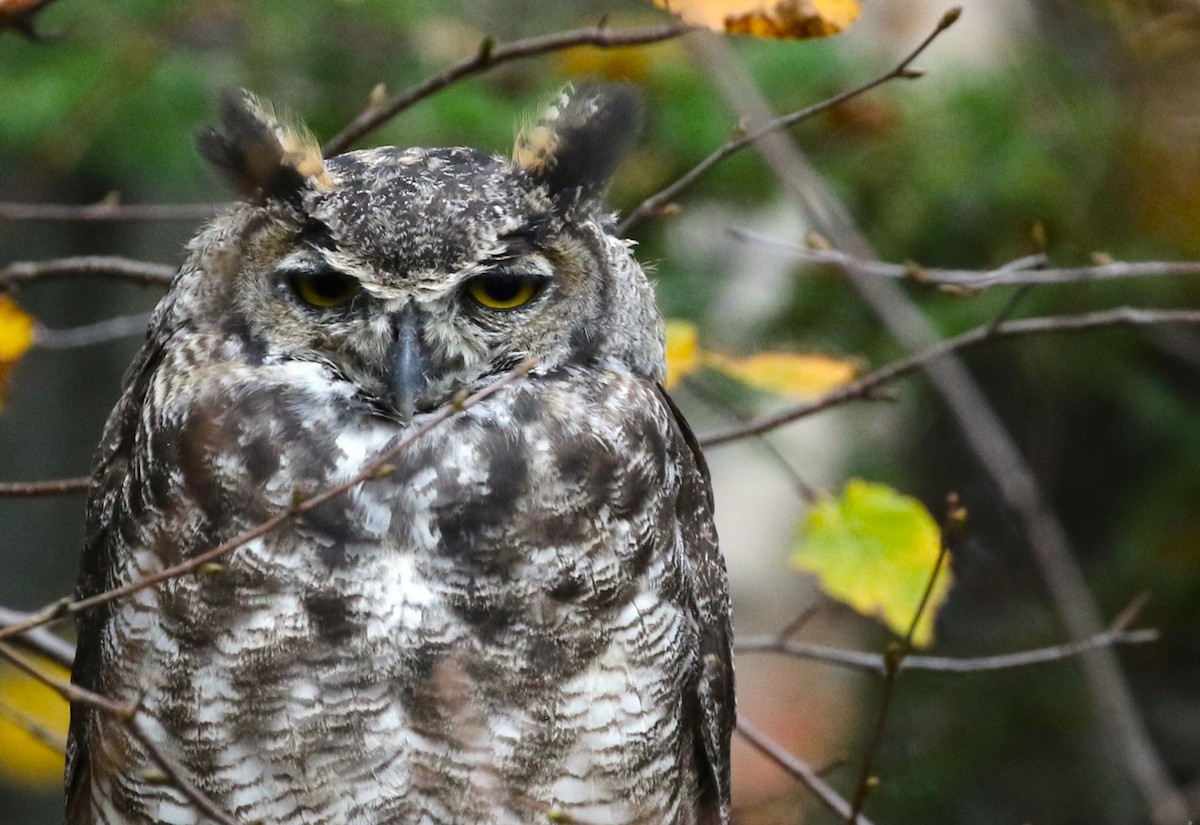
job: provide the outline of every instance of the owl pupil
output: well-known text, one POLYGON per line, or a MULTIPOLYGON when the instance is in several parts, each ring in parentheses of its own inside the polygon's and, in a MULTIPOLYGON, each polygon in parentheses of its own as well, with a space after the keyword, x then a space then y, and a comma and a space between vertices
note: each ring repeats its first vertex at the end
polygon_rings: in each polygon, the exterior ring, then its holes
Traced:
POLYGON ((524 286, 522 280, 514 278, 487 278, 484 283, 484 289, 493 300, 500 303, 508 303, 516 298, 524 286))
POLYGON ((344 296, 353 283, 352 279, 336 273, 324 272, 313 275, 311 282, 313 290, 321 297, 327 300, 335 300, 344 296))

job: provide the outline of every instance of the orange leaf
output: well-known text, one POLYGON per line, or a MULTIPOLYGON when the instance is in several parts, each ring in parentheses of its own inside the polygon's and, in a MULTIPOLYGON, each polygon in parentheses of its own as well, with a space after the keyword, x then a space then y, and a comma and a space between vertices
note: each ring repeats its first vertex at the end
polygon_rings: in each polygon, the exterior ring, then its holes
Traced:
POLYGON ((46 1, 44 0, 0 0, 0 15, 14 14, 32 9, 46 1))
POLYGON ((809 355, 780 352, 764 352, 744 357, 731 356, 714 352, 704 352, 702 356, 703 366, 720 371, 747 385, 763 391, 793 396, 808 397, 819 395, 854 379, 858 368, 853 362, 822 355, 809 355))
POLYGON ((2 407, 4 391, 7 385, 12 369, 24 353, 32 346, 34 338, 34 323, 32 318, 21 310, 11 298, 5 295, 0 295, 0 407, 2 407))
POLYGON ((654 0, 655 5, 667 9, 685 22, 735 34, 749 34, 764 38, 785 39, 801 39, 827 36, 841 32, 856 20, 861 10, 859 0, 780 0, 772 5, 761 0, 654 0))

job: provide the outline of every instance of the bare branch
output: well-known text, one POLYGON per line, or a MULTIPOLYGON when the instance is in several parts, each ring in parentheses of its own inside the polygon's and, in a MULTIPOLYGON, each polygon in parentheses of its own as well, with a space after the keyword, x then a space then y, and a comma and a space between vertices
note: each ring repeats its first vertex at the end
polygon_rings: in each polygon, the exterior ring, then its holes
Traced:
POLYGON ((39 325, 35 327, 34 340, 35 345, 42 348, 60 350, 82 348, 125 338, 145 335, 153 313, 139 313, 139 314, 114 317, 93 323, 67 328, 50 328, 39 325))
POLYGON ((748 132, 734 136, 682 176, 659 192, 643 200, 617 227, 617 233, 623 235, 642 218, 661 215, 668 204, 714 166, 768 134, 794 125, 872 90, 894 79, 916 77, 909 68, 914 60, 943 32, 956 20, 958 16, 945 15, 932 32, 896 66, 875 78, 821 102, 773 119, 748 132))
POLYGON ((0 498, 7 497, 39 497, 69 494, 85 492, 88 488, 92 479, 88 476, 44 481, 22 482, 0 482, 0 498))
MULTIPOLYGON (((841 818, 850 817, 852 809, 850 803, 822 778, 815 769, 770 738, 756 726, 743 717, 739 716, 736 729, 740 736, 812 792, 824 806, 841 818)), ((857 821, 862 825, 871 825, 870 821, 860 816, 857 821)))
POLYGON ((18 708, 0 699, 0 719, 4 719, 16 727, 24 731, 50 750, 62 756, 66 754, 66 743, 61 737, 18 708))
POLYGON ((67 204, 42 204, 7 202, 0 202, 0 220, 19 221, 89 222, 181 221, 192 222, 207 220, 220 211, 231 206, 231 203, 159 204, 122 204, 105 200, 97 203, 81 205, 67 204))
MULTIPOLYGON (((71 643, 53 633, 46 628, 39 627, 29 630, 11 641, 20 646, 68 669, 73 666, 75 650, 71 643)), ((26 622, 31 618, 30 614, 0 607, 0 629, 26 622)))
POLYGON ((464 77, 480 73, 510 61, 585 45, 608 48, 651 44, 676 38, 693 31, 693 27, 681 23, 659 27, 610 30, 601 25, 520 40, 498 45, 490 38, 484 40, 475 54, 465 58, 440 73, 377 105, 370 106, 323 146, 324 155, 329 156, 343 152, 368 133, 406 109, 464 77))
MULTIPOLYGON (((1103 629, 1096 606, 1063 525, 1047 505, 1035 477, 1013 439, 980 388, 956 357, 931 361, 925 369, 936 392, 942 397, 970 448, 1021 523, 1034 556, 1072 638, 1083 639, 1103 629)), ((1146 799, 1155 825, 1166 825, 1186 819, 1186 805, 1148 733, 1113 651, 1101 648, 1079 658, 1096 710, 1096 719, 1114 749, 1120 752, 1131 776, 1146 799)), ((867 240, 858 232, 846 210, 786 133, 764 137, 757 147, 796 204, 802 207, 807 223, 837 246, 861 258, 875 257, 867 240)), ((941 337, 923 312, 894 281, 847 272, 848 279, 898 342, 913 354, 935 344, 941 337)), ((717 83, 740 116, 763 123, 773 116, 754 83, 738 67, 724 41, 696 40, 697 46, 710 44, 708 66, 717 83)))
MULTIPOLYGON (((880 676, 885 675, 885 662, 882 654, 847 649, 803 641, 786 639, 775 635, 759 635, 737 638, 733 646, 735 653, 774 653, 865 671, 880 676)), ((912 668, 911 660, 906 660, 905 667, 912 668)))
POLYGON ((777 249, 808 263, 831 266, 865 275, 893 279, 909 279, 922 284, 978 291, 999 286, 1031 286, 1121 279, 1184 276, 1200 276, 1200 262, 1114 262, 1084 267, 1036 269, 1046 258, 1040 255, 1024 258, 996 270, 987 271, 925 268, 913 263, 897 264, 862 259, 834 249, 811 248, 747 230, 734 229, 729 232, 735 239, 777 249))
POLYGON ((138 710, 94 693, 67 681, 57 679, 44 673, 30 660, 18 652, 13 646, 6 642, 0 642, 0 655, 25 674, 52 689, 67 701, 84 703, 120 718, 128 719, 138 710))
MULTIPOLYGON (((1008 654, 974 657, 952 657, 913 655, 906 656, 899 669, 903 671, 921 671, 951 674, 969 674, 1025 667, 1069 659, 1091 650, 1125 644, 1144 644, 1158 640, 1158 631, 1151 629, 1132 630, 1116 629, 1102 632, 1083 640, 1008 654)), ((865 671, 881 676, 885 675, 886 665, 883 655, 793 640, 780 639, 774 636, 755 636, 736 640, 735 650, 740 653, 766 652, 787 655, 865 671)))
POLYGON ((454 416, 478 403, 527 374, 536 363, 536 358, 529 358, 490 384, 461 401, 445 405, 419 426, 407 433, 365 465, 361 471, 349 479, 301 501, 226 542, 183 562, 119 587, 86 598, 73 601, 64 599, 31 615, 24 621, 0 629, 0 641, 4 640, 63 617, 76 614, 194 571, 270 532, 279 526, 347 492, 362 483, 385 476, 391 472, 390 461, 409 446, 454 416))
POLYGON ((829 392, 820 398, 701 437, 699 442, 706 447, 717 446, 771 430, 796 420, 847 402, 863 398, 888 383, 916 371, 945 356, 993 341, 1027 335, 1074 332, 1120 326, 1142 326, 1168 324, 1200 324, 1200 310, 1156 310, 1127 307, 1122 307, 1092 313, 1024 319, 981 326, 955 337, 941 341, 916 354, 876 370, 829 392))
POLYGON ((0 290, 45 280, 86 277, 99 277, 125 281, 146 286, 167 286, 176 272, 176 267, 113 256, 80 256, 40 261, 14 262, 0 268, 0 290))

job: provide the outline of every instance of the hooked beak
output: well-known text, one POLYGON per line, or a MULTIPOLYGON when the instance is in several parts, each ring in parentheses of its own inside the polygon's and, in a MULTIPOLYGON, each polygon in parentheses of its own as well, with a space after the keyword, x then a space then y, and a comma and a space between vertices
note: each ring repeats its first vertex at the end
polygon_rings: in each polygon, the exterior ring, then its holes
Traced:
POLYGON ((391 405, 403 423, 408 423, 412 418, 418 399, 427 386, 426 360, 420 333, 420 319, 416 310, 410 305, 392 316, 393 339, 388 380, 391 405))

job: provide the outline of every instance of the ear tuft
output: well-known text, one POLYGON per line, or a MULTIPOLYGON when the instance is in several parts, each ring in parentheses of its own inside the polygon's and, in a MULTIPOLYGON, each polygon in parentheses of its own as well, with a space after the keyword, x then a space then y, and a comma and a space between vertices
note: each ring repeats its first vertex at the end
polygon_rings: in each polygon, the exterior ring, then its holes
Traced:
POLYGON ((570 202, 593 200, 600 195, 634 140, 640 118, 640 102, 637 94, 627 85, 585 86, 577 90, 566 87, 535 123, 521 130, 515 143, 513 164, 529 172, 547 186, 555 200, 570 202))
POLYGON ((246 91, 223 96, 220 127, 203 130, 196 139, 200 153, 231 181, 243 196, 250 198, 292 198, 305 186, 328 189, 331 183, 325 170, 320 145, 303 125, 286 122, 278 116, 271 105, 246 91))

